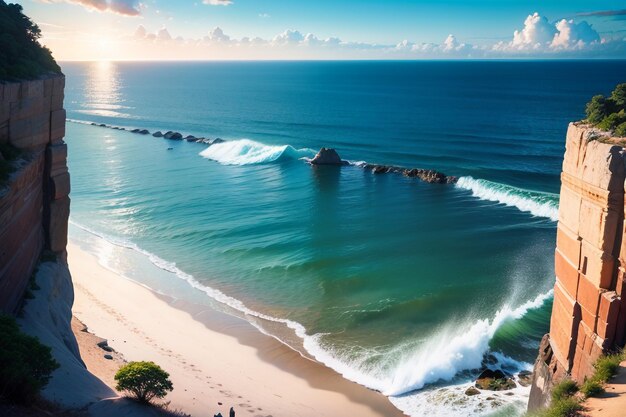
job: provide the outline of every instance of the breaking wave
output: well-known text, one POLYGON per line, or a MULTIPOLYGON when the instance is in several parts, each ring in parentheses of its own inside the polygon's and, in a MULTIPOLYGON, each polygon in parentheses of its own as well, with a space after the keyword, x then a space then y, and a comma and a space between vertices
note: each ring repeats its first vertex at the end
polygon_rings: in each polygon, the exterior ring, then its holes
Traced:
POLYGON ((248 165, 269 163, 281 160, 290 159, 298 159, 315 156, 315 151, 307 148, 297 149, 289 145, 274 146, 265 144, 248 139, 241 139, 211 145, 200 153, 200 155, 224 165, 248 165))
POLYGON ((481 199, 500 203, 509 206, 515 207, 522 211, 529 212, 535 216, 550 218, 553 222, 558 220, 558 195, 549 193, 527 190, 482 179, 475 179, 468 176, 459 178, 456 185, 457 187, 471 191, 473 195, 481 199))

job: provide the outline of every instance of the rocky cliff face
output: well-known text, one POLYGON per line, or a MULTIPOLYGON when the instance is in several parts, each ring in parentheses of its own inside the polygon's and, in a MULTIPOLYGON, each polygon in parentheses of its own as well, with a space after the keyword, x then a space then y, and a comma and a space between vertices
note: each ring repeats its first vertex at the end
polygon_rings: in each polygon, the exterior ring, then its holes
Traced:
POLYGON ((61 260, 65 260, 65 252, 70 201, 68 196, 70 189, 70 182, 66 164, 67 148, 63 140, 65 133, 65 112, 63 105, 65 77, 60 75, 37 80, 14 83, 0 84, 0 144, 6 144, 18 149, 22 152, 19 168, 12 174, 6 184, 0 184, 0 312, 12 313, 18 306, 24 291, 44 249, 54 252, 61 260))
POLYGON ((624 143, 583 124, 569 124, 561 180, 559 215, 555 256, 556 283, 554 289, 554 301, 549 334, 544 337, 534 369, 534 376, 528 409, 533 410, 548 404, 552 387, 567 375, 581 384, 593 371, 593 364, 600 355, 615 348, 624 346, 626 326, 625 276, 626 266, 626 240, 624 236, 626 160, 624 143))

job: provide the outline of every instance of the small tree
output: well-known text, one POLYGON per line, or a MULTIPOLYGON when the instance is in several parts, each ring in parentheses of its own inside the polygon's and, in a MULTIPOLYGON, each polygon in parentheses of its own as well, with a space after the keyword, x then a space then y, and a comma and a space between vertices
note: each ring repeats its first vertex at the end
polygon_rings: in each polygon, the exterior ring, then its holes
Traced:
POLYGON ((626 109, 626 82, 621 84, 617 85, 611 95, 611 99, 617 107, 617 108, 621 110, 626 109))
POLYGON ((166 396, 168 392, 173 390, 173 385, 169 378, 169 374, 153 362, 140 361, 142 362, 131 362, 121 367, 114 377, 117 383, 116 389, 120 391, 126 391, 139 401, 144 403, 148 403, 155 398, 162 398, 166 396))
POLYGON ((586 106, 586 111, 587 119, 591 124, 596 124, 602 121, 610 112, 609 108, 609 104, 604 96, 600 95, 596 95, 588 102, 586 106))

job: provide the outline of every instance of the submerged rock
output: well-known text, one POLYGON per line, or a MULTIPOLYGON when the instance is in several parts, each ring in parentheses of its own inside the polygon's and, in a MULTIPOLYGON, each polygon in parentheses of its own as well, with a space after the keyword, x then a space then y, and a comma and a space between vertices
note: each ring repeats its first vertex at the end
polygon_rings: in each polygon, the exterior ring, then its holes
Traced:
POLYGON ((144 130, 140 130, 139 132, 136 132, 143 135, 146 135, 150 133, 147 129, 142 129, 144 130))
POLYGON ((511 377, 506 375, 505 373, 500 370, 485 369, 479 376, 476 380, 475 387, 483 390, 498 391, 502 391, 512 389, 517 386, 511 377))
POLYGON ((343 165, 344 163, 338 154, 335 149, 322 147, 320 150, 310 162, 311 164, 318 165, 343 165))
POLYGON ((472 396, 480 394, 480 391, 476 388, 472 386, 471 386, 465 391, 465 395, 470 396, 472 396))
POLYGON ((163 135, 164 134, 160 131, 157 131, 153 133, 152 136, 155 137, 162 137, 163 135))

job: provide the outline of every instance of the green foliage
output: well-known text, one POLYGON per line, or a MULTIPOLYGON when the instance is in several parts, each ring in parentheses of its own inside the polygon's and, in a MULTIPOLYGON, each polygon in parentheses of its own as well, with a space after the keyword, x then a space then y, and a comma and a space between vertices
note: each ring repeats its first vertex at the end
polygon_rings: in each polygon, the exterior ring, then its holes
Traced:
POLYGON ((38 40, 41 35, 40 28, 22 13, 22 7, 18 4, 7 4, 4 0, 0 0, 0 80, 31 79, 49 73, 61 73, 60 68, 55 61, 49 49, 39 44, 38 40))
MULTIPOLYGON (((587 121, 592 124, 603 130, 615 130, 626 122, 626 83, 622 83, 617 86, 608 98, 601 95, 596 95, 587 103, 586 108, 587 121)), ((619 132, 614 132, 618 136, 626 136, 626 126, 622 126, 619 132)))
POLYGON ((569 397, 569 398, 562 399, 556 402, 547 410, 540 416, 545 417, 575 417, 579 415, 579 411, 582 411, 583 407, 577 399, 569 397))
POLYGON ((153 362, 131 362, 121 367, 114 377, 117 383, 116 389, 122 391, 127 391, 135 398, 141 402, 148 403, 154 398, 163 398, 168 392, 173 390, 173 385, 169 378, 169 374, 153 362))
POLYGON ((626 122, 622 123, 616 127, 614 132, 615 136, 620 137, 626 137, 626 122))
POLYGON ((578 391, 578 387, 575 381, 569 379, 565 379, 555 386, 552 391, 552 397, 553 401, 558 401, 570 397, 578 391))
POLYGON ((599 394, 604 392, 604 389, 602 383, 594 379, 589 379, 584 382, 581 388, 581 392, 587 397, 593 397, 599 394))
POLYGON ((590 123, 595 124, 600 122, 610 113, 608 107, 607 100, 604 96, 600 95, 596 95, 587 103, 586 107, 586 111, 587 119, 590 123))
POLYGON ((622 84, 617 85, 611 95, 611 99, 615 104, 618 108, 620 108, 624 109, 626 106, 626 83, 622 83, 622 84))
POLYGON ((593 378, 591 378, 603 383, 606 382, 617 373, 621 361, 624 360, 624 354, 620 353, 621 354, 616 354, 606 355, 601 357, 596 361, 594 365, 595 371, 593 378))
POLYGON ((25 404, 36 398, 40 390, 48 384, 51 373, 60 366, 52 357, 50 348, 41 344, 36 338, 23 334, 12 317, 0 315, 0 398, 6 401, 25 404))
POLYGON ((606 131, 613 130, 619 125, 626 122, 626 115, 623 109, 618 113, 613 113, 606 117, 599 123, 598 122, 597 127, 601 129, 606 131))

